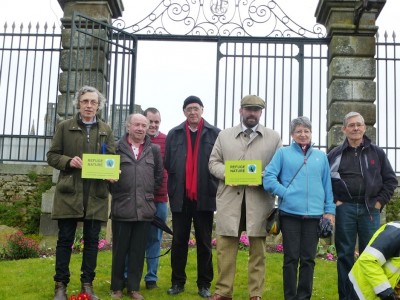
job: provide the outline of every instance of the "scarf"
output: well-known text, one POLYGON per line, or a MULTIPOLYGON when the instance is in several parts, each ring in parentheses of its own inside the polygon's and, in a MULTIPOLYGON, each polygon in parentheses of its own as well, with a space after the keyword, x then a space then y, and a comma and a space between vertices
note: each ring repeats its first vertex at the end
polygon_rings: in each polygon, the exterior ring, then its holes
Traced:
POLYGON ((189 125, 186 121, 185 131, 186 130, 187 151, 186 168, 186 194, 187 198, 193 201, 197 201, 198 198, 197 193, 197 178, 198 162, 198 158, 200 139, 201 133, 204 125, 204 121, 202 118, 197 129, 196 138, 194 146, 194 149, 192 149, 192 145, 189 125))

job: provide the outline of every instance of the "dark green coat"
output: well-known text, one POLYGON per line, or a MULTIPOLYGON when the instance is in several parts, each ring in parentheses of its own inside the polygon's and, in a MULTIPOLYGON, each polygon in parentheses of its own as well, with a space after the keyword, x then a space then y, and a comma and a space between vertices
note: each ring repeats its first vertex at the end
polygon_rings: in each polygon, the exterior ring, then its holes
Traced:
POLYGON ((52 216, 53 219, 75 218, 95 219, 96 220, 107 221, 108 217, 108 200, 109 194, 108 183, 106 180, 90 179, 81 179, 81 169, 69 168, 70 161, 74 156, 78 156, 82 158, 82 153, 93 153, 100 154, 102 150, 101 144, 106 144, 106 154, 115 154, 115 143, 113 134, 111 129, 107 124, 100 120, 92 126, 88 137, 83 123, 78 118, 78 114, 72 119, 66 120, 60 123, 57 127, 53 138, 51 147, 47 154, 47 160, 49 165, 59 170, 61 170, 55 192, 52 216), (85 186, 89 186, 87 201, 84 201, 83 188, 83 181, 85 180, 85 186))

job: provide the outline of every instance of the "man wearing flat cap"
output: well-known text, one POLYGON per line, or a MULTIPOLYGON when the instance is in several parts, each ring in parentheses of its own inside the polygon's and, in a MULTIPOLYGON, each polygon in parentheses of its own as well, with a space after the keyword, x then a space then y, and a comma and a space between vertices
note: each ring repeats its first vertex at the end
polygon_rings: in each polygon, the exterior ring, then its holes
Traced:
POLYGON ((250 241, 250 247, 248 265, 248 283, 249 299, 254 300, 261 299, 264 290, 265 274, 265 253, 266 225, 267 213, 271 210, 274 203, 274 199, 271 194, 263 189, 262 185, 225 185, 225 160, 260 160, 262 164, 262 171, 269 162, 278 148, 279 149, 282 145, 279 133, 258 123, 265 107, 265 101, 256 95, 249 95, 242 98, 240 110, 241 123, 234 127, 221 131, 214 145, 209 162, 210 173, 219 179, 218 194, 216 201, 217 206, 216 223, 218 276, 215 294, 208 299, 215 300, 225 300, 232 299, 236 267, 236 260, 241 233, 245 230, 250 241))
POLYGON ((198 294, 205 299, 211 296, 210 287, 213 279, 212 248, 211 244, 214 212, 216 208, 216 193, 218 181, 208 170, 208 161, 214 144, 220 130, 206 122, 202 117, 204 107, 200 97, 190 96, 185 99, 183 106, 183 112, 186 118, 184 122, 169 131, 166 142, 164 166, 168 173, 168 193, 172 215, 173 238, 171 249, 171 266, 172 270, 171 281, 172 286, 167 292, 170 296, 183 292, 186 281, 186 275, 185 271, 188 253, 188 244, 190 237, 192 222, 194 227, 197 251, 197 278, 198 294))

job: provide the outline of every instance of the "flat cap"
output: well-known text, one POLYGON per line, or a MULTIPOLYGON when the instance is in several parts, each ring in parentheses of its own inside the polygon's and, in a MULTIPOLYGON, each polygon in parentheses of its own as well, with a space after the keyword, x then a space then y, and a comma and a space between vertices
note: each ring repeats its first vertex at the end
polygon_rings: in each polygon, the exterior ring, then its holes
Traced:
POLYGON ((241 107, 257 107, 263 109, 265 108, 265 102, 263 99, 258 96, 254 95, 248 95, 244 97, 243 97, 241 101, 241 107))

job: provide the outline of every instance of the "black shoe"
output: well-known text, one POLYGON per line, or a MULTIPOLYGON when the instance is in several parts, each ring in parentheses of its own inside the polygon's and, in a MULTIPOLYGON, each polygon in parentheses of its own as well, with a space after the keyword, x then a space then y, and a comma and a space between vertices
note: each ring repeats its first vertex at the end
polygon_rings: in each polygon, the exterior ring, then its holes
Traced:
POLYGON ((184 290, 184 286, 174 285, 172 285, 170 289, 167 290, 167 294, 171 295, 175 295, 183 292, 184 290))
POLYGON ((203 298, 207 298, 211 297, 211 293, 209 289, 210 288, 205 287, 201 287, 200 289, 199 287, 198 294, 203 298))
POLYGON ((146 281, 145 284, 146 285, 146 289, 153 289, 158 288, 156 281, 146 281))

